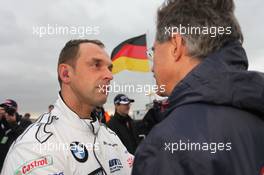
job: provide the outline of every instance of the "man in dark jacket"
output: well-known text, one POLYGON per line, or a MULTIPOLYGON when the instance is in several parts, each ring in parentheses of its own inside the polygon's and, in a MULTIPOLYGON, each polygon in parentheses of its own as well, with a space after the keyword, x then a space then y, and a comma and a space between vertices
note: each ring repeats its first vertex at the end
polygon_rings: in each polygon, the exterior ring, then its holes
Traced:
POLYGON ((107 124, 108 127, 115 132, 122 142, 127 149, 129 153, 134 154, 135 151, 137 146, 137 138, 134 130, 133 121, 129 115, 130 106, 133 101, 134 103, 134 99, 129 99, 126 95, 122 94, 118 94, 114 99, 115 109, 115 113, 114 115, 107 124))
POLYGON ((147 112, 141 121, 138 122, 140 127, 137 129, 139 134, 144 136, 144 137, 148 135, 148 134, 155 125, 160 122, 163 118, 163 113, 166 108, 166 103, 165 101, 161 101, 153 100, 153 105, 147 112))
POLYGON ((4 102, 5 103, 0 104, 0 171, 1 171, 4 161, 5 158, 10 146, 20 134, 22 134, 25 129, 31 124, 30 120, 23 119, 21 115, 18 114, 17 109, 17 104, 14 100, 8 99, 4 102))
POLYGON ((264 74, 247 70, 248 66, 247 56, 242 46, 242 34, 239 26, 234 16, 234 5, 232 0, 199 1, 195 0, 167 0, 158 12, 156 40, 154 44, 154 60, 153 71, 158 85, 165 85, 165 91, 159 92, 160 95, 169 96, 169 107, 163 120, 155 126, 136 151, 132 175, 235 175, 263 175, 264 169, 264 74), (210 28, 224 26, 225 34, 218 32, 214 38, 212 33, 191 34, 172 31, 172 27, 187 27, 190 26, 210 28))

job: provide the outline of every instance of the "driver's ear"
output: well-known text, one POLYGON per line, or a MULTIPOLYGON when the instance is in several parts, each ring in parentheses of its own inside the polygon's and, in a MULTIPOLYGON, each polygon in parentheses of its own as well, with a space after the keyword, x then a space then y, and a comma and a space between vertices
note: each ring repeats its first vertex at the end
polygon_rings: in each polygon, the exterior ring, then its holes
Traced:
POLYGON ((70 65, 66 64, 60 64, 58 68, 58 73, 60 78, 62 82, 63 83, 67 84, 69 83, 71 79, 70 76, 71 78, 71 73, 72 69, 70 65))

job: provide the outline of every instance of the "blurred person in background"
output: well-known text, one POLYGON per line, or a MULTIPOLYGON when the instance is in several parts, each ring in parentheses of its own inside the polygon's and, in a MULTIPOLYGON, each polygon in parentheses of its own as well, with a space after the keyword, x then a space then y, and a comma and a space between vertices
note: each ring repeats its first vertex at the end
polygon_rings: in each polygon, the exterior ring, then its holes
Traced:
POLYGON ((97 117, 100 122, 100 123, 107 124, 105 123, 109 122, 110 118, 111 118, 109 114, 105 111, 103 105, 102 107, 100 106, 96 106, 92 113, 95 117, 97 117))
POLYGON ((132 119, 129 115, 130 106, 134 101, 133 99, 129 99, 125 94, 118 94, 114 99, 115 110, 115 114, 114 115, 107 124, 108 127, 116 133, 126 147, 128 151, 132 154, 134 154, 137 147, 138 141, 132 119))
POLYGON ((48 107, 48 111, 49 113, 54 109, 54 105, 49 105, 48 107))
POLYGON ((24 119, 30 120, 31 114, 29 113, 25 113, 24 115, 24 119))
POLYGON ((3 163, 10 146, 16 139, 20 134, 22 134, 25 129, 31 124, 31 120, 26 120, 17 112, 18 107, 17 103, 14 100, 10 99, 6 99, 4 103, 0 104, 0 128, 1 132, 0 139, 0 169, 2 169, 3 163))
POLYGON ((149 109, 147 113, 145 115, 142 121, 144 126, 145 131, 141 134, 144 134, 146 137, 148 134, 154 126, 160 122, 164 119, 163 114, 163 113, 166 109, 168 105, 168 104, 167 100, 159 101, 157 100, 153 100, 153 107, 149 109))

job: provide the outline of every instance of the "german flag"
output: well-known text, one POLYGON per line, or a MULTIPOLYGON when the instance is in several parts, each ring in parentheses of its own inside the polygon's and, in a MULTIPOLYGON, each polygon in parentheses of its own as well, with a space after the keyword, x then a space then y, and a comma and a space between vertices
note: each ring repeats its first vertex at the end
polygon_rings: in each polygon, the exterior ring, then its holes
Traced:
POLYGON ((113 63, 113 69, 112 71, 114 74, 120 72, 124 70, 136 71, 143 72, 149 72, 150 68, 148 60, 146 53, 147 49, 146 44, 146 34, 145 34, 132 38, 131 38, 123 42, 113 49, 111 56, 111 59, 113 63))

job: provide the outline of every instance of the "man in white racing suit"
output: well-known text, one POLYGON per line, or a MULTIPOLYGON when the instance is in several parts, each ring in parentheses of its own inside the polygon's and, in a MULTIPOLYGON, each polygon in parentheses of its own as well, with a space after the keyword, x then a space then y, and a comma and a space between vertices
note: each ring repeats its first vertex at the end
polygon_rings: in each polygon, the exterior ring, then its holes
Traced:
POLYGON ((99 123, 97 119, 90 117, 94 107, 105 103, 107 96, 106 89, 113 77, 111 71, 112 64, 108 56, 104 50, 104 46, 99 40, 71 40, 65 45, 60 54, 58 65, 58 76, 61 88, 61 91, 52 111, 44 114, 33 124, 28 127, 23 134, 19 136, 10 149, 6 158, 1 175, 23 175, 27 174, 36 175, 97 175, 101 174, 116 175, 123 175, 130 174, 133 162, 133 155, 129 154, 125 147, 114 132, 99 123))

